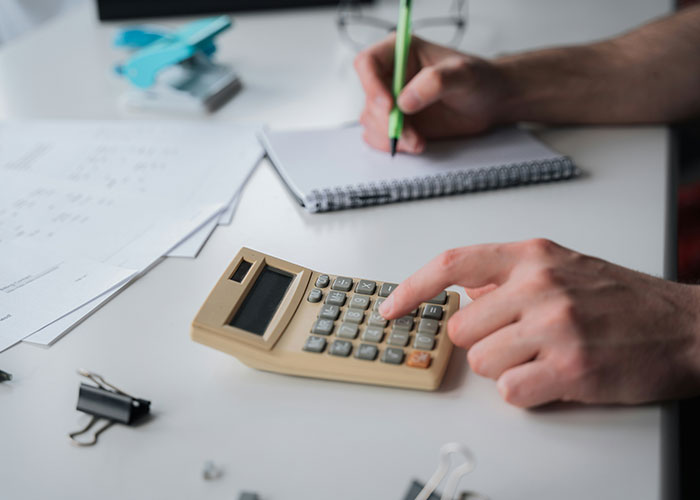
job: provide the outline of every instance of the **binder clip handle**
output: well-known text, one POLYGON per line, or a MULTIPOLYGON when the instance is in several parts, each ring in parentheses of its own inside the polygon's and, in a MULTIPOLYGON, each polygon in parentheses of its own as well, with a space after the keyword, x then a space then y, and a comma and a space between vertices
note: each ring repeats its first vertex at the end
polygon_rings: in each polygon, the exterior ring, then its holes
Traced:
POLYGON ((114 422, 131 425, 150 413, 150 401, 132 396, 106 381, 102 376, 81 369, 78 373, 94 382, 98 386, 82 383, 80 385, 78 401, 76 409, 93 416, 83 429, 67 434, 72 442, 79 446, 91 446, 97 443, 100 434, 109 428, 114 422), (96 430, 89 441, 82 441, 75 438, 88 432, 99 420, 106 420, 105 425, 96 430))

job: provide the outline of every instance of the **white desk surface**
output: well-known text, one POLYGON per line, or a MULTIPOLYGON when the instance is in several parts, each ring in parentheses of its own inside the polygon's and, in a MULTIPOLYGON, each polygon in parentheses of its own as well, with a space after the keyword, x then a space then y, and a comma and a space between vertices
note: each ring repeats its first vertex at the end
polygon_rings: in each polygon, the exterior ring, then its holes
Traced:
MULTIPOLYGON (((658 276, 663 272, 669 140, 665 128, 561 128, 540 133, 545 141, 573 158, 589 175, 576 181, 311 216, 295 203, 265 161, 248 184, 232 225, 218 228, 197 259, 167 259, 48 350, 22 344, 0 354, 0 367, 16 375, 12 383, 0 384, 0 498, 236 498, 238 490, 256 490, 265 499, 401 499, 412 477, 426 480, 436 467, 439 446, 457 440, 473 449, 480 465, 461 485, 499 499, 660 498, 660 407, 553 407, 528 412, 507 405, 499 398, 493 382, 470 373, 462 352, 456 351, 441 391, 428 393, 295 378, 251 370, 232 357, 189 341, 189 323, 213 284, 240 246, 246 245, 320 271, 398 282, 445 247, 540 236, 658 276), (84 425, 88 417, 75 410, 79 379, 74 370, 84 366, 125 389, 152 401, 153 420, 134 428, 117 425, 106 432, 94 449, 71 447, 65 434, 84 425), (207 459, 226 468, 222 479, 205 483, 200 470, 207 459), (420 240, 409 236, 415 228, 429 228, 420 240)), ((350 64, 353 55, 336 38, 332 8, 293 12, 237 15, 237 26, 222 38, 220 57, 237 65, 247 87, 211 120, 265 120, 274 127, 343 122, 358 116, 362 95, 350 64)), ((116 25, 100 26, 90 5, 0 49, 0 117, 147 118, 121 109, 116 99, 125 86, 109 73, 118 56, 109 46, 116 25)), ((613 34, 670 9, 668 0, 491 2, 472 0, 471 31, 463 47, 484 54, 548 44, 581 41, 613 34)))

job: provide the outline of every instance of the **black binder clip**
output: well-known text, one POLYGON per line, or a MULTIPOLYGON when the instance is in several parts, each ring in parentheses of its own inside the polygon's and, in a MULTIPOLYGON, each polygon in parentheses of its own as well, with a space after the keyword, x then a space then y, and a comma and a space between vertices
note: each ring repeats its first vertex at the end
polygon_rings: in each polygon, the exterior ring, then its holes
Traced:
POLYGON ((79 369, 78 373, 96 383, 97 387, 84 383, 80 384, 78 403, 76 409, 92 416, 85 428, 68 434, 73 444, 80 446, 91 446, 97 444, 98 436, 116 422, 129 425, 149 414, 150 408, 150 401, 133 397, 104 380, 103 376, 79 369), (93 433, 92 441, 81 441, 75 438, 88 432, 99 420, 106 420, 105 424, 93 433))

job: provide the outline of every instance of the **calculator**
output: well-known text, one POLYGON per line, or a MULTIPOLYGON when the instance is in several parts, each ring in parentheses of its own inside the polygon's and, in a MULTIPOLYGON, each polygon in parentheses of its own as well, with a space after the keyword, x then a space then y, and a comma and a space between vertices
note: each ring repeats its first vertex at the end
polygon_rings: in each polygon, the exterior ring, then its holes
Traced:
POLYGON ((242 248, 211 291, 192 323, 191 336, 193 340, 230 354, 253 368, 300 376, 433 391, 438 388, 444 375, 453 346, 447 335, 447 321, 459 308, 458 293, 444 291, 403 317, 388 322, 377 310, 398 284, 317 272, 248 248, 242 248))

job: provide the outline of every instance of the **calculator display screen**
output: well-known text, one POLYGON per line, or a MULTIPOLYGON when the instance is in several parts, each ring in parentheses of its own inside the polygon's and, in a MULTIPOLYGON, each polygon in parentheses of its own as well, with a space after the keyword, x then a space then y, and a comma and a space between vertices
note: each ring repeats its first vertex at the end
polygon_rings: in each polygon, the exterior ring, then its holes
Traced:
POLYGON ((263 335, 286 293, 293 279, 293 275, 266 265, 251 288, 240 307, 229 323, 232 326, 257 335, 263 335))

